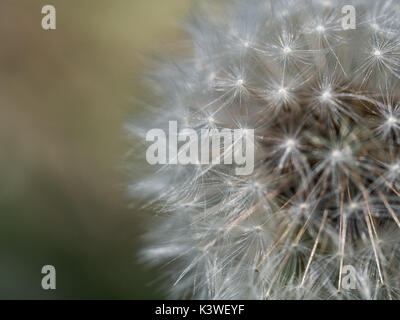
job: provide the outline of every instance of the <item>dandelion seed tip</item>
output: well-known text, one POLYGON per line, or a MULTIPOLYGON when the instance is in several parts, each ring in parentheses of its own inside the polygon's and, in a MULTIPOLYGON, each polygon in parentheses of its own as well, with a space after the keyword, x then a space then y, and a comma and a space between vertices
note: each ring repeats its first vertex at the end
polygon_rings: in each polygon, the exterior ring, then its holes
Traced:
POLYGON ((316 27, 316 31, 320 33, 323 33, 325 31, 325 27, 321 25, 319 25, 316 27))
POLYGON ((285 46, 283 49, 283 52, 286 54, 288 54, 292 52, 292 50, 289 46, 285 46))
POLYGON ((331 7, 331 5, 332 5, 330 1, 322 1, 321 5, 322 3, 322 6, 327 7, 331 7))
POLYGON ((379 30, 379 25, 375 23, 371 23, 370 25, 373 30, 379 30))
POLYGON ((395 124, 395 122, 396 124, 398 120, 393 116, 389 116, 387 119, 386 123, 390 126, 395 124))
POLYGON ((286 96, 288 92, 287 91, 283 86, 282 89, 281 87, 278 91, 278 94, 284 97, 286 96))
POLYGON ((238 79, 236 83, 238 87, 241 87, 243 85, 244 81, 243 79, 238 79))
POLYGON ((296 146, 296 140, 295 140, 291 138, 290 138, 286 140, 285 145, 286 148, 290 149, 296 146))
POLYGON ((211 72, 208 77, 208 80, 209 82, 213 82, 215 80, 216 76, 214 72, 211 72))
POLYGON ((341 150, 337 149, 336 149, 332 151, 331 155, 334 160, 338 160, 342 158, 343 154, 343 152, 341 150))
POLYGON ((299 207, 300 207, 301 210, 306 210, 308 208, 308 204, 304 202, 305 203, 301 203, 299 207))
POLYGON ((390 166, 390 171, 397 173, 399 173, 400 171, 400 164, 397 163, 390 166))
POLYGON ((375 55, 373 56, 380 57, 382 55, 381 51, 378 49, 376 49, 373 54, 375 55))
POLYGON ((325 101, 329 100, 332 96, 330 89, 327 89, 322 93, 321 98, 324 102, 325 101))
POLYGON ((354 202, 351 202, 350 205, 350 209, 352 210, 356 210, 358 207, 358 203, 354 202))

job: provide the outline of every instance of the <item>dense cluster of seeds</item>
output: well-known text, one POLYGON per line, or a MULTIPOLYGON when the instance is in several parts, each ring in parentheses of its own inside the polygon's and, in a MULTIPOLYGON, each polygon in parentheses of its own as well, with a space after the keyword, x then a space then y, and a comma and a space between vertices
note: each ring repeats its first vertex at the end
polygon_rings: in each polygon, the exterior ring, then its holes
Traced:
POLYGON ((198 131, 205 128, 255 129, 255 170, 250 176, 236 176, 233 165, 216 164, 204 165, 166 165, 135 186, 135 193, 148 191, 159 214, 148 234, 151 243, 142 254, 152 263, 166 263, 167 273, 174 279, 169 288, 173 296, 181 298, 246 299, 398 299, 400 295, 400 81, 400 1, 328 1, 253 0, 249 1, 226 1, 195 8, 191 23, 187 26, 191 51, 189 58, 158 67, 149 86, 159 99, 149 122, 142 120, 142 126, 130 125, 133 131, 141 133, 152 128, 165 128, 170 120, 177 120, 181 128, 189 127, 198 131), (341 7, 352 4, 356 10, 356 29, 343 30, 341 7))

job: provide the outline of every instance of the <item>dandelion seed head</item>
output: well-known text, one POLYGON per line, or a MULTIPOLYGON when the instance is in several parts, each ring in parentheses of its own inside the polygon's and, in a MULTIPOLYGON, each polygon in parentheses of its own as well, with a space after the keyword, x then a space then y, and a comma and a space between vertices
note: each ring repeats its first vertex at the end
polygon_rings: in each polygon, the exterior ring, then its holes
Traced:
POLYGON ((329 0, 267 0, 203 3, 193 10, 193 18, 187 24, 186 52, 169 63, 156 64, 148 84, 152 97, 144 116, 129 126, 129 132, 142 139, 151 128, 162 128, 167 139, 166 156, 173 150, 167 121, 178 120, 178 126, 199 134, 205 129, 210 129, 209 138, 219 137, 214 130, 239 129, 239 136, 222 136, 216 150, 198 145, 198 159, 187 164, 156 164, 152 173, 139 172, 144 179, 130 187, 129 194, 148 201, 149 207, 157 213, 146 237, 148 245, 141 256, 154 265, 166 264, 166 282, 173 298, 221 299, 400 299, 400 122, 400 50, 398 1, 357 0, 357 29, 352 31, 341 30, 342 11, 329 0), (244 155, 239 147, 252 140, 254 131, 254 170, 248 175, 238 176, 235 171, 244 155), (356 271, 357 290, 346 290, 342 283, 344 265, 352 265, 356 271), (203 163, 203 150, 210 151, 204 155, 214 161, 203 163), (232 148, 224 146, 232 138, 232 148))

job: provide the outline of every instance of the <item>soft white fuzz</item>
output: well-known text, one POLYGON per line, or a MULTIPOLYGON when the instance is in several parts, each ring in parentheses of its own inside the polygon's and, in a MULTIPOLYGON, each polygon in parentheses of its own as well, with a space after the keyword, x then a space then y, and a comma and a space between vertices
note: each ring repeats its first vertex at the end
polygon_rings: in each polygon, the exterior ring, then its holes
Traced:
POLYGON ((152 128, 167 128, 169 120, 177 120, 181 129, 187 127, 200 131, 205 128, 255 128, 255 170, 251 176, 235 176, 235 165, 165 165, 132 188, 137 196, 142 192, 151 198, 158 213, 148 233, 149 245, 142 255, 150 262, 163 265, 171 282, 168 286, 173 297, 184 298, 237 299, 398 299, 400 295, 400 116, 400 2, 368 0, 352 1, 310 1, 246 0, 209 3, 195 8, 188 28, 190 57, 158 66, 148 86, 157 104, 153 107, 150 121, 141 120, 141 126, 131 125, 132 132, 142 134, 152 128), (341 7, 349 4, 356 8, 356 30, 343 30, 341 7), (349 265, 355 269, 356 289, 346 289, 343 282, 349 265))

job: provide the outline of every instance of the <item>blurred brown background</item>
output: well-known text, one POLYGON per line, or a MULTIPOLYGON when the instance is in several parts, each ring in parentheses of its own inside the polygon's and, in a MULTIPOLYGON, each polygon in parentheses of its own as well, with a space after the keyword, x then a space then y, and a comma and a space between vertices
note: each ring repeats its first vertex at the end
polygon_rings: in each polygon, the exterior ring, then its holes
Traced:
POLYGON ((174 22, 180 21, 187 11, 188 1, 182 0, 1 0, 0 5, 0 298, 45 299, 59 298, 86 299, 104 298, 139 299, 164 298, 157 285, 148 285, 154 278, 154 272, 137 262, 136 250, 141 246, 138 236, 142 230, 144 214, 129 208, 129 201, 124 192, 125 174, 120 169, 122 160, 129 147, 122 129, 124 122, 135 113, 135 97, 142 95, 137 76, 143 71, 143 58, 146 54, 159 51, 165 45, 178 39, 180 30, 174 22), (41 287, 41 267, 47 264, 55 265, 57 273, 57 290, 44 291, 41 287), (41 7, 47 4, 54 5, 57 11, 57 30, 45 31, 41 28, 41 7))

